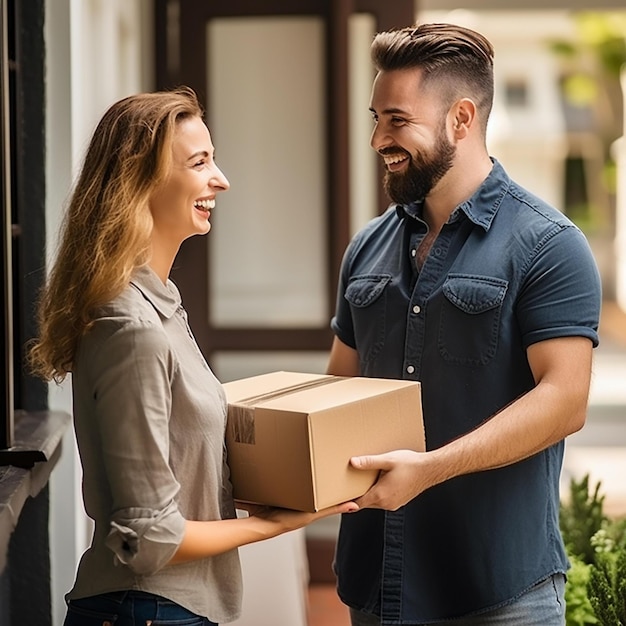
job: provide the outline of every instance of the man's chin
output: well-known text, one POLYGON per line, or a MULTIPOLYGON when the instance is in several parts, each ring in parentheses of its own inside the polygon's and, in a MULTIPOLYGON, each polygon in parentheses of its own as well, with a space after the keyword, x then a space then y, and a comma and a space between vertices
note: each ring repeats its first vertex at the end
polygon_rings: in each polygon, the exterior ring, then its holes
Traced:
POLYGON ((385 191, 387 195, 393 203, 406 205, 423 200, 424 195, 415 190, 400 190, 389 186, 385 186, 385 191))
POLYGON ((407 178, 405 173, 399 174, 395 174, 387 172, 384 181, 384 190, 393 203, 406 205, 420 200, 423 196, 420 190, 415 187, 407 178))

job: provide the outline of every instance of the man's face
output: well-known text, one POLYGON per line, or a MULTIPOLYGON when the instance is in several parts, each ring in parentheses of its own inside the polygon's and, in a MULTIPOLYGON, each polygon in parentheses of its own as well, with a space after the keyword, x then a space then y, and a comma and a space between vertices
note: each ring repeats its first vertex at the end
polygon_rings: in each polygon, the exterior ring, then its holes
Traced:
POLYGON ((384 159, 386 167, 384 187, 392 201, 403 204, 423 200, 432 190, 453 165, 457 148, 449 140, 446 127, 447 113, 431 90, 427 91, 420 89, 420 69, 380 72, 374 82, 370 107, 376 123, 371 139, 371 145, 384 159))

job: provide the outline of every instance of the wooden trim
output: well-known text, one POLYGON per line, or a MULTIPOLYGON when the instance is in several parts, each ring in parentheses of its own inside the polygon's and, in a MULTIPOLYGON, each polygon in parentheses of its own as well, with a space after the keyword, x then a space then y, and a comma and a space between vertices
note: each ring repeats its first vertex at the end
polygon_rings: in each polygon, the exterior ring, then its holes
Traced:
POLYGON ((9 89, 5 86, 9 85, 8 35, 7 24, 7 0, 0 0, 0 81, 2 88, 0 95, 0 168, 0 190, 2 207, 0 229, 0 313, 1 317, 0 332, 0 350, 2 350, 3 374, 0 386, 0 449, 9 447, 13 444, 14 412, 13 349, 13 307, 12 298, 11 209, 11 198, 10 181, 11 177, 10 124, 9 89))
MULTIPOLYGON (((297 0, 293 2, 288 2, 284 0, 238 0, 234 2, 230 0, 213 0, 201 3, 196 0, 180 0, 182 5, 187 5, 194 13, 199 21, 208 20, 219 17, 252 17, 286 15, 319 15, 324 14, 329 4, 328 0, 297 0)), ((333 5, 335 0, 331 0, 333 5)))
POLYGON ((46 256, 46 190, 45 167, 46 142, 45 49, 44 30, 45 0, 31 0, 26 3, 17 0, 15 4, 16 50, 16 63, 14 104, 15 143, 13 154, 14 173, 13 206, 14 221, 19 225, 20 234, 13 243, 14 277, 13 275, 15 405, 16 409, 31 411, 45 410, 48 406, 48 387, 45 381, 32 375, 23 367, 24 345, 38 334, 34 303, 38 298, 45 278, 46 256))
POLYGON ((401 28, 412 25, 415 21, 416 8, 415 5, 415 0, 393 0, 393 2, 381 2, 381 0, 355 0, 356 7, 356 11, 370 13, 376 17, 377 29, 379 32, 389 30, 395 28, 401 28))
POLYGON ((172 0, 154 0, 153 10, 154 14, 154 45, 153 52, 155 61, 154 66, 154 74, 155 84, 157 89, 162 89, 177 82, 170 73, 168 65, 168 54, 170 54, 168 36, 168 26, 173 27, 168 24, 168 3, 172 0))
POLYGON ((251 351, 325 351, 330 349, 332 341, 332 331, 328 328, 220 328, 219 331, 213 329, 209 347, 209 351, 222 350, 251 351))
POLYGON ((350 176, 349 147, 349 101, 348 89, 349 79, 348 56, 348 21, 352 7, 352 0, 335 0, 331 5, 327 21, 328 36, 327 41, 327 139, 328 185, 329 193, 327 214, 329 255, 327 270, 328 298, 328 317, 334 313, 339 271, 344 251, 349 240, 350 228, 349 216, 350 198, 349 182, 350 176))

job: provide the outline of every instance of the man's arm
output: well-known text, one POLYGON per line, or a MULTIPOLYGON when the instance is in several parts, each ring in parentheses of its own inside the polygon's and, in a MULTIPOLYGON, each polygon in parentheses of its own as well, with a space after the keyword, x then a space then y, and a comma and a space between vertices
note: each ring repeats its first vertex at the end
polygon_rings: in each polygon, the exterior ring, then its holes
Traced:
POLYGON ((360 372, 358 354, 356 350, 350 347, 335 337, 332 345, 327 368, 327 373, 336 376, 359 376, 360 372))
MULTIPOLYGON (((369 491, 356 501, 360 508, 377 508, 396 510, 428 488, 456 476, 505 466, 529 457, 582 428, 585 422, 591 374, 592 342, 585 337, 565 337, 543 341, 529 346, 527 353, 536 386, 471 432, 435 450, 422 453, 400 450, 384 454, 352 458, 352 465, 359 469, 381 469, 379 480, 369 491)), ((343 348, 338 351, 337 363, 350 362, 343 348)))

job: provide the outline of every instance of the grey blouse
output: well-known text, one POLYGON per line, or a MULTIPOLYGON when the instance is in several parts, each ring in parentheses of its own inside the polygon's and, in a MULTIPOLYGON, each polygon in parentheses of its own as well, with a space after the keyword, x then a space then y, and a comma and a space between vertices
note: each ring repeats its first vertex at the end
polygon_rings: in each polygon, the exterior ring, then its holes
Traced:
POLYGON ((75 428, 83 471, 83 494, 86 512, 95 522, 92 544, 82 557, 73 589, 65 596, 68 600, 117 590, 134 589, 161 595, 216 623, 235 620, 240 612, 242 585, 237 550, 212 557, 175 565, 166 565, 183 539, 185 520, 215 520, 235 516, 225 455, 224 433, 226 417, 225 393, 201 354, 189 328, 179 292, 169 279, 166 286, 148 266, 137 269, 128 289, 100 311, 94 325, 80 343, 72 377, 75 428))

